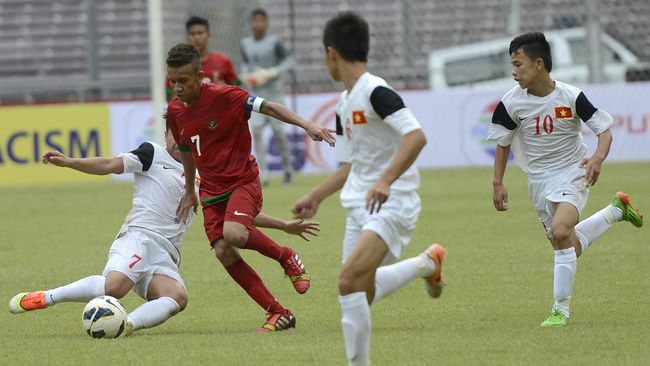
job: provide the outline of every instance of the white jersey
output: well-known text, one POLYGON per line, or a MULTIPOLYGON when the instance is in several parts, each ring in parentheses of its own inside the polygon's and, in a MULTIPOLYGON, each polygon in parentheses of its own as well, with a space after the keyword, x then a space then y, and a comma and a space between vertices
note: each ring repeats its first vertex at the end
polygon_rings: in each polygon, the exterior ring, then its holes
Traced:
POLYGON ((515 159, 519 166, 532 177, 537 178, 543 177, 573 165, 579 164, 588 151, 581 134, 581 121, 585 123, 597 136, 609 129, 613 122, 611 115, 594 107, 580 89, 565 83, 555 81, 555 89, 546 97, 539 97, 529 94, 526 89, 516 86, 504 95, 494 112, 489 139, 494 140, 501 146, 512 146, 515 159))
POLYGON ((123 159, 124 173, 134 173, 134 183, 133 206, 120 230, 120 234, 130 230, 141 230, 154 233, 167 239, 160 242, 172 245, 166 249, 175 256, 179 256, 182 244, 182 239, 193 218, 194 214, 191 210, 186 223, 176 223, 176 212, 181 198, 185 190, 185 181, 183 165, 172 157, 166 148, 153 142, 145 142, 131 152, 119 154, 123 159))
MULTIPOLYGON (((409 109, 405 106, 400 96, 383 79, 366 72, 359 79, 349 93, 345 91, 341 94, 336 108, 337 130, 336 154, 338 162, 351 163, 350 173, 341 192, 341 200, 343 207, 349 208, 364 206, 367 192, 392 162, 404 135, 420 128, 420 124, 409 109)), ((411 165, 391 186, 391 193, 413 192, 420 186, 419 174, 415 165, 411 165)))

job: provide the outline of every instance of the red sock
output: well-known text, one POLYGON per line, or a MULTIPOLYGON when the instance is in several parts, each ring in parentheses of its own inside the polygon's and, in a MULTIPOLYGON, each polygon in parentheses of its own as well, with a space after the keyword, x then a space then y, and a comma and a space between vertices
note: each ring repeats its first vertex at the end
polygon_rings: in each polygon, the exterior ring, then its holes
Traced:
POLYGON ((248 241, 245 243, 244 249, 254 250, 265 256, 275 260, 288 259, 283 257, 291 255, 291 250, 286 250, 263 233, 258 228, 253 228, 249 233, 248 241))
POLYGON ((248 294, 255 302, 268 312, 275 313, 286 311, 279 303, 265 286, 258 274, 241 258, 239 260, 225 267, 226 270, 229 274, 248 294))

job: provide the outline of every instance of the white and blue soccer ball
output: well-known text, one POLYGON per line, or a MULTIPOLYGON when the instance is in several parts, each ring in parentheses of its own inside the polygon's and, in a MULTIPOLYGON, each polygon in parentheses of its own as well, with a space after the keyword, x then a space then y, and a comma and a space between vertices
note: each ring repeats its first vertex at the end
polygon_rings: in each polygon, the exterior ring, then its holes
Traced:
POLYGON ((84 329, 88 335, 94 338, 116 338, 120 336, 125 329, 127 320, 127 311, 116 298, 109 296, 100 296, 91 300, 83 309, 82 318, 84 329))

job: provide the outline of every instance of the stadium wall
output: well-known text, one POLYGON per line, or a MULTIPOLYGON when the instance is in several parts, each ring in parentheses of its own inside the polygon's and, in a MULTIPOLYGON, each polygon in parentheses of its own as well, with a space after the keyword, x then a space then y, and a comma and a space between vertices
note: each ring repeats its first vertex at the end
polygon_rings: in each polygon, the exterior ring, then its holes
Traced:
MULTIPOLYGON (((40 156, 49 149, 58 149, 74 157, 107 156, 134 149, 144 141, 155 139, 152 102, 121 102, 117 103, 16 107, 0 108, 0 186, 34 183, 50 183, 91 181, 104 178, 58 169, 41 167, 40 156)), ((494 144, 486 140, 493 110, 505 91, 481 92, 435 92, 421 90, 401 92, 407 106, 411 108, 423 126, 428 142, 416 164, 421 168, 491 166, 494 153, 494 144)), ((616 122, 612 128, 614 140, 608 161, 650 161, 650 106, 644 98, 650 93, 650 82, 614 85, 586 85, 583 89, 594 105, 612 114, 616 122)), ((311 142, 297 127, 287 126, 286 131, 290 141, 296 170, 309 173, 327 172, 336 168, 334 150, 325 144, 311 142)), ((334 111, 338 93, 300 95, 297 99, 297 113, 317 123, 334 128, 334 111)), ((269 160, 272 170, 281 170, 280 154, 272 139, 271 132, 268 128, 266 137, 269 141, 269 160)), ((597 142, 590 130, 583 125, 584 139, 592 152, 597 142)), ((130 179, 127 175, 116 179, 130 179)))

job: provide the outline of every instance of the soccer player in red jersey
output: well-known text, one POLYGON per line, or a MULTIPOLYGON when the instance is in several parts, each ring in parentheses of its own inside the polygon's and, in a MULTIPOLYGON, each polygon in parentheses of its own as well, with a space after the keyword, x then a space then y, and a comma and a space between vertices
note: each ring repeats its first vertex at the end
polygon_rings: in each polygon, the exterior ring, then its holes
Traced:
POLYGON ((239 257, 238 248, 254 250, 279 262, 295 288, 302 295, 310 286, 310 277, 296 252, 292 248, 280 246, 253 226, 253 219, 262 209, 262 196, 257 162, 251 152, 251 139, 248 122, 251 112, 262 113, 304 129, 310 138, 316 141, 324 141, 333 146, 334 140, 330 131, 326 128, 305 120, 284 106, 267 101, 235 86, 201 83, 204 75, 200 68, 200 53, 192 44, 178 44, 169 51, 166 62, 168 74, 175 96, 168 106, 167 118, 181 154, 187 184, 177 212, 178 220, 185 221, 191 209, 195 211, 199 203, 193 184, 196 169, 201 177, 200 198, 203 209, 205 231, 217 257, 231 277, 269 314, 260 331, 276 331, 295 327, 295 317, 274 298, 255 271, 239 257))
MULTIPOLYGON (((209 22, 204 18, 193 16, 186 21, 186 30, 187 42, 194 45, 199 51, 201 63, 201 69, 204 75, 203 82, 219 84, 241 85, 241 81, 236 74, 232 61, 227 55, 215 52, 208 51, 208 44, 211 34, 209 28, 209 22)), ((166 90, 168 101, 172 96, 172 88, 171 83, 167 79, 166 90)))

